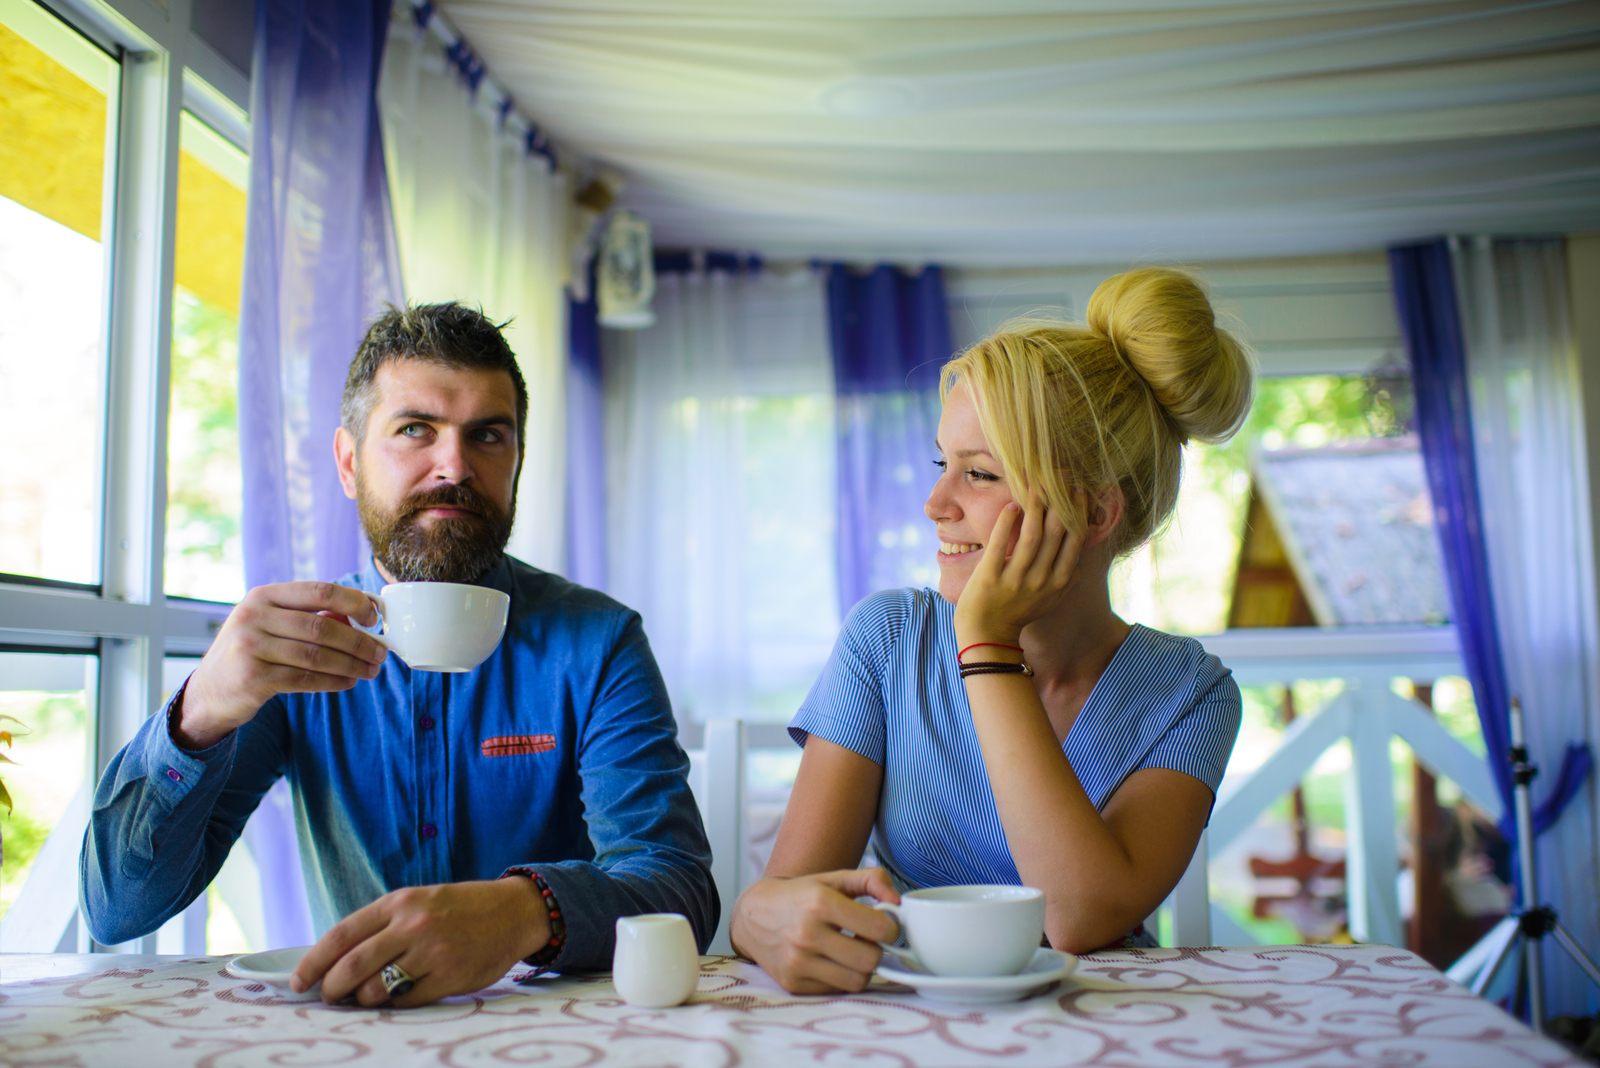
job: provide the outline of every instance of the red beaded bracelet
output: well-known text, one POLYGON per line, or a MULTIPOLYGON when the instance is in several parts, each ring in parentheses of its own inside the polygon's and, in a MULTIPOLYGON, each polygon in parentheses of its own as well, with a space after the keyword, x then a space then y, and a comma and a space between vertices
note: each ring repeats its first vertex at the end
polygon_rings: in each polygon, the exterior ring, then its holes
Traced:
POLYGON ((993 642, 977 642, 969 645, 959 650, 957 656, 958 664, 966 653, 972 649, 985 646, 1002 648, 1019 652, 1025 651, 1020 646, 993 642))
POLYGON ((518 875, 529 877, 547 906, 551 935, 548 943, 532 955, 523 959, 525 963, 537 969, 535 975, 542 974, 551 967, 561 954, 566 941, 566 928, 560 908, 553 891, 536 870, 528 867, 513 867, 502 873, 502 878, 518 875))

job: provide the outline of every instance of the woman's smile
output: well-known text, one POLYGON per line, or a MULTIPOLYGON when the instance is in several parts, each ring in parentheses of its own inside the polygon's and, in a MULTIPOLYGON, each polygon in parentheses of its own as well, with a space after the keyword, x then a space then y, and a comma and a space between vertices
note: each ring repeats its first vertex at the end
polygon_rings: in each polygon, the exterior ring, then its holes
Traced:
POLYGON ((960 543, 941 540, 939 546, 938 555, 941 563, 951 563, 972 557, 982 550, 983 546, 981 543, 960 543))

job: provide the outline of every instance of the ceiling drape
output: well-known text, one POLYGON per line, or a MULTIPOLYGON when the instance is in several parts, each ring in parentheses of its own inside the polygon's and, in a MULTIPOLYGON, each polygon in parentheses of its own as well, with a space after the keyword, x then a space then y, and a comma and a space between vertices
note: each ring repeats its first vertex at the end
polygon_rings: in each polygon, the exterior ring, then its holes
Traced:
POLYGON ((1600 7, 1580 0, 1335 0, 1313 3, 1208 0, 1020 2, 662 0, 603 0, 577 5, 544 0, 439 0, 517 98, 560 141, 628 173, 627 202, 652 222, 659 243, 757 249, 767 255, 960 264, 1085 263, 1301 254, 1363 248, 1450 231, 1567 231, 1600 225, 1600 7))

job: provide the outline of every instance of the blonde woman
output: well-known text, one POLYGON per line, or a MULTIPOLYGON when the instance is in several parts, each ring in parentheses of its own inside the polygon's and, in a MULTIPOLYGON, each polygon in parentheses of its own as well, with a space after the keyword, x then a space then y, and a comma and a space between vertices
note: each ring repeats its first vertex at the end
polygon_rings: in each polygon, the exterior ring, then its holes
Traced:
POLYGON ((852 899, 898 900, 904 890, 933 885, 1004 883, 1040 887, 1046 895, 1046 936, 1053 947, 1073 952, 1152 942, 1140 926, 1180 878, 1202 833, 1239 726, 1241 697, 1227 670, 1195 641, 1124 623, 1111 608, 1107 576, 1114 560, 1145 542, 1173 513, 1186 441, 1224 441, 1244 420, 1252 394, 1250 363, 1238 342, 1217 326, 1206 294, 1189 275, 1167 268, 1142 268, 1107 279, 1088 302, 1087 325, 1025 324, 982 341, 944 367, 938 440, 940 474, 925 507, 938 532, 939 590, 885 590, 851 611, 829 662, 789 727, 805 754, 765 877, 740 896, 730 924, 734 946, 795 993, 861 990, 896 931, 893 919, 852 899), (870 838, 881 868, 856 869, 870 838))

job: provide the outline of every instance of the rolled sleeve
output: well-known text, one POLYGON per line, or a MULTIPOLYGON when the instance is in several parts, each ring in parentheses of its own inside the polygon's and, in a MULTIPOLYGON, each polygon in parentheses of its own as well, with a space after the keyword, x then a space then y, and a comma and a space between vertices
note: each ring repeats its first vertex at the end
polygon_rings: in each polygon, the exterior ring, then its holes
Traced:
POLYGON ((1231 674, 1224 671, 1206 690, 1202 697, 1183 713, 1159 740, 1140 764, 1140 768, 1161 768, 1179 771, 1201 780, 1215 794, 1224 774, 1242 719, 1242 697, 1231 674))
POLYGON ((858 605, 847 618, 828 661, 787 729, 796 743, 803 747, 812 734, 852 751, 882 766, 886 763, 887 721, 881 665, 888 661, 886 645, 893 642, 895 623, 889 609, 894 603, 877 594, 858 605))

